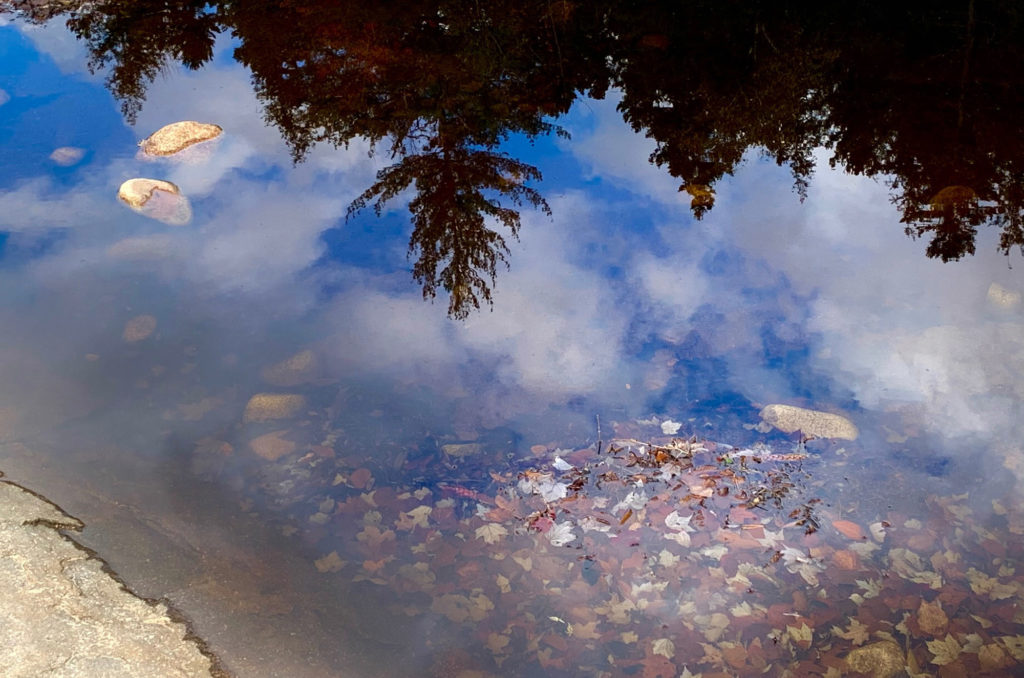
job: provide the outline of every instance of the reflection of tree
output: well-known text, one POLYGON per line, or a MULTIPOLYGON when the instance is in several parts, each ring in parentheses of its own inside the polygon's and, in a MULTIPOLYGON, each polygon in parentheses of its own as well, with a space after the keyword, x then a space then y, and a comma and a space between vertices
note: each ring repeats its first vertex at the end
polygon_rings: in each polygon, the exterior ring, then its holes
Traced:
POLYGON ((495 200, 486 197, 480 189, 489 190, 508 197, 517 207, 524 201, 549 212, 546 202, 535 190, 524 185, 525 180, 539 178, 538 170, 508 157, 484 150, 474 150, 459 147, 412 155, 379 172, 376 183, 353 202, 349 212, 360 209, 376 197, 374 208, 379 215, 383 204, 411 185, 415 185, 416 195, 409 204, 414 226, 410 242, 410 254, 418 251, 420 256, 413 269, 413 275, 423 286, 424 298, 434 298, 439 284, 450 293, 448 314, 458 318, 466 318, 471 307, 479 309, 481 300, 491 302, 488 278, 493 285, 498 261, 504 262, 508 249, 502 234, 488 228, 485 217, 492 217, 516 235, 519 227, 519 213, 514 209, 500 206, 495 200))
MULTIPOLYGON (((82 5, 71 12, 70 26, 88 42, 94 66, 111 66, 110 85, 130 115, 138 109, 148 84, 169 59, 195 68, 209 60, 216 34, 231 33, 239 44, 234 56, 249 68, 268 119, 280 128, 297 161, 317 142, 345 145, 356 136, 386 145, 395 162, 353 206, 380 205, 408 186, 414 189, 411 251, 420 254, 413 271, 430 298, 440 286, 452 294, 448 311, 459 317, 489 298, 496 265, 509 251, 491 222, 517 233, 519 203, 544 207, 539 195, 522 182, 540 179, 537 170, 498 153, 498 147, 511 133, 533 137, 559 131, 552 121, 567 110, 581 91, 599 97, 614 87, 623 93, 619 108, 628 123, 657 142, 651 159, 680 180, 698 218, 714 205, 714 183, 733 170, 751 147, 790 167, 802 195, 812 172, 812 150, 823 145, 833 150, 832 162, 850 171, 889 180, 908 235, 931 238, 926 254, 948 261, 973 253, 980 226, 999 227, 1003 252, 1024 244, 1024 12, 1011 2, 934 2, 925 9, 910 3, 715 2, 522 0, 365 2, 277 0, 243 4, 186 0, 107 1, 82 5)), ((45 18, 31 0, 0 0, 45 18)))
POLYGON ((172 2, 123 3, 115 2, 79 6, 72 14, 69 25, 89 45, 92 56, 89 67, 95 70, 109 66, 112 70, 107 80, 108 86, 121 102, 124 113, 132 120, 141 107, 146 87, 161 71, 170 58, 196 70, 212 58, 214 38, 221 28, 215 14, 208 12, 206 0, 176 0, 172 2))

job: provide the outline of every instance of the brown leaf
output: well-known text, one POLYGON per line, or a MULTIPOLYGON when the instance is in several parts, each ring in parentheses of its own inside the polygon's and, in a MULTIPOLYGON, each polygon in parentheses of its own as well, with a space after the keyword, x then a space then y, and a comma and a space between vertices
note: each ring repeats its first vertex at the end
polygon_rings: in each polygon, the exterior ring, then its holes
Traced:
POLYGON ((358 489, 366 488, 372 479, 372 474, 367 468, 359 468, 350 475, 349 480, 351 486, 358 489))
POLYGON ((832 526, 838 531, 849 539, 858 540, 866 539, 866 535, 860 526, 852 521, 844 520, 837 520, 832 522, 832 526))
POLYGON ((942 609, 941 604, 937 601, 930 603, 922 601, 918 609, 917 616, 918 625, 924 633, 936 637, 940 637, 945 634, 948 626, 949 619, 942 609))

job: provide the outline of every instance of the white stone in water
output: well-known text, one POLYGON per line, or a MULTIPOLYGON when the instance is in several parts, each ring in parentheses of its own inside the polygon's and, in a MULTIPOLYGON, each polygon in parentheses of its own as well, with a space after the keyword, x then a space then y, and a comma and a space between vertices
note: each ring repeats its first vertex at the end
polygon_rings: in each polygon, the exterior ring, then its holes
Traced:
POLYGON ((173 183, 161 180, 142 178, 135 178, 125 181, 119 188, 118 197, 130 207, 141 214, 170 225, 185 225, 191 220, 192 214, 191 207, 187 198, 180 194, 179 188, 173 183))
POLYGON ((173 155, 195 144, 213 139, 221 135, 223 130, 219 125, 203 123, 193 121, 182 121, 167 125, 161 128, 140 143, 143 152, 148 155, 161 156, 173 155))
POLYGON ((763 421, 786 433, 792 433, 799 430, 807 436, 853 440, 857 438, 859 433, 857 427, 848 419, 839 415, 782 404, 769 404, 761 410, 760 416, 763 421))

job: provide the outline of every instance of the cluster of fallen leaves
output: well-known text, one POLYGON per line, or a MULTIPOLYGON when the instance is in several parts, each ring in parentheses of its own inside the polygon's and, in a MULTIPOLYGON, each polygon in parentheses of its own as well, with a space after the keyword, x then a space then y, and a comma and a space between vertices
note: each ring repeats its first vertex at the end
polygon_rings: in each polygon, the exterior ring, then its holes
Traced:
POLYGON ((770 463, 767 447, 741 451, 709 441, 648 437, 624 424, 617 440, 599 449, 542 450, 523 468, 493 467, 485 484, 380 482, 368 466, 352 467, 321 445, 282 462, 293 476, 324 479, 325 486, 288 508, 304 541, 321 546, 315 569, 355 587, 372 587, 390 602, 376 612, 422 619, 419 637, 403 639, 436 657, 436 675, 559 675, 676 677, 889 675, 893 665, 909 675, 967 676, 1008 674, 1024 667, 1024 572, 1016 571, 1023 556, 1020 506, 973 507, 969 495, 933 496, 914 514, 875 505, 873 514, 844 514, 809 495, 809 481, 827 460, 770 463))

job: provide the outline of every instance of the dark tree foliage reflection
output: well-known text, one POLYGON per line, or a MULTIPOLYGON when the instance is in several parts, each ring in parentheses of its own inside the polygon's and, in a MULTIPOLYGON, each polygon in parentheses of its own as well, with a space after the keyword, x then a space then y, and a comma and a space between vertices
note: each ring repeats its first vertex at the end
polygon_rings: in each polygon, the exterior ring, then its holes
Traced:
POLYGON ((537 169, 502 154, 499 147, 511 134, 537 136, 560 132, 555 122, 581 94, 602 98, 611 88, 621 92, 620 113, 633 128, 656 141, 651 160, 679 179, 698 218, 714 206, 714 187, 753 147, 792 170, 797 191, 803 195, 812 174, 814 148, 829 147, 834 165, 888 182, 909 236, 928 240, 926 255, 948 261, 973 253, 979 227, 998 227, 1002 252, 1024 246, 1024 13, 1013 2, 843 3, 785 1, 648 2, 542 0, 354 2, 346 1, 209 2, 194 0, 118 0, 56 5, 29 0, 0 0, 0 6, 45 21, 65 11, 70 27, 89 45, 94 68, 109 68, 108 83, 130 118, 141 108, 147 84, 171 61, 196 69, 210 59, 217 34, 229 34, 239 42, 235 57, 249 68, 268 120, 278 126, 298 162, 318 142, 341 146, 362 137, 390 153, 394 162, 351 207, 381 206, 407 187, 413 187, 411 253, 419 256, 413 270, 429 298, 441 287, 450 293, 449 313, 460 317, 489 299, 497 264, 505 262, 508 244, 492 224, 516 236, 522 203, 547 208, 539 194, 525 183, 541 179, 537 169))

